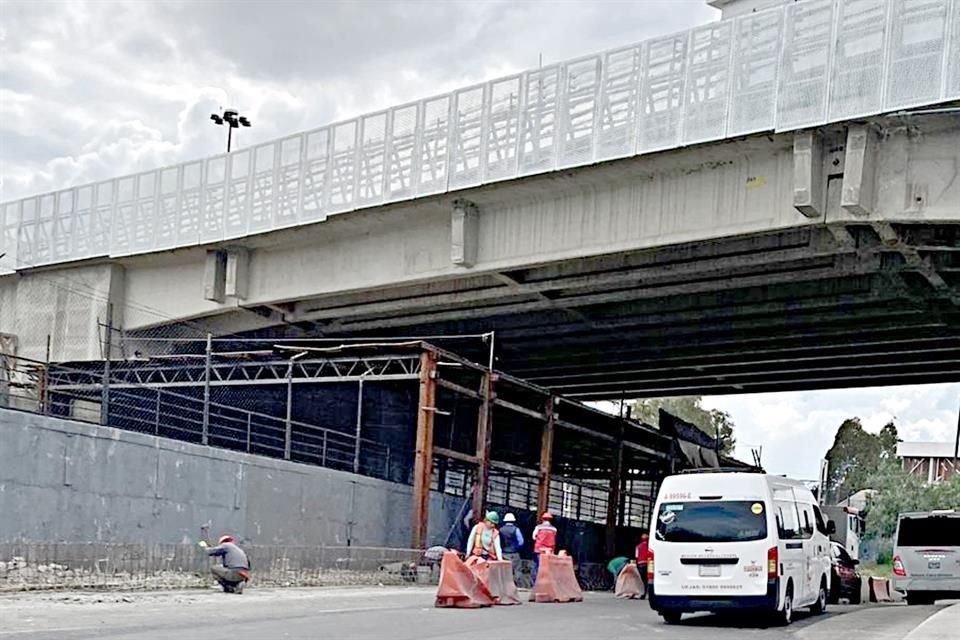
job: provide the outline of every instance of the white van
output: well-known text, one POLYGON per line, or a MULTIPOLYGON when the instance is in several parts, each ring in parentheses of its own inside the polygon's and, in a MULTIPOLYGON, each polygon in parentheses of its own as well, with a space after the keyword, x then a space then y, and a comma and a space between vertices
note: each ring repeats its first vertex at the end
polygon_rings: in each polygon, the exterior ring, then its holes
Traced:
POLYGON ((905 594, 908 604, 931 604, 938 599, 960 598, 960 512, 951 509, 928 512, 903 513, 899 515, 895 543, 893 565, 893 588, 905 594))
POLYGON ((655 506, 650 545, 652 559, 648 566, 651 606, 670 624, 676 624, 685 612, 748 609, 772 615, 782 624, 790 624, 795 608, 809 606, 814 613, 822 613, 826 607, 831 578, 830 533, 836 527, 823 516, 811 491, 798 481, 757 473, 700 472, 669 476, 662 483, 655 506))

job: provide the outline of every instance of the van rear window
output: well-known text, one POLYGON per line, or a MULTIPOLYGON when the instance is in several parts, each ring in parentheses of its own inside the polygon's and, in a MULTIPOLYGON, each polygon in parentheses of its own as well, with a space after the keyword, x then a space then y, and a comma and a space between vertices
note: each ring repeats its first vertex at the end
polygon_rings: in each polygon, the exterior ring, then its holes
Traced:
POLYGON ((899 530, 896 545, 905 547, 946 546, 960 546, 960 517, 942 517, 906 518, 900 519, 899 530))
POLYGON ((656 524, 656 538, 669 542, 736 542, 761 540, 767 537, 767 524, 766 507, 761 501, 704 501, 700 502, 665 503, 661 505, 656 524))

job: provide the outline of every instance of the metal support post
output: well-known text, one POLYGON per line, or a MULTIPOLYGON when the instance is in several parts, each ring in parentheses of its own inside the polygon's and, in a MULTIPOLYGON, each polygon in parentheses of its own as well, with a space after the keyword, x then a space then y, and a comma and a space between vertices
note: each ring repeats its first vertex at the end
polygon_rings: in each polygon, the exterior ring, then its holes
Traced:
POLYGON ((206 342, 205 355, 204 383, 203 400, 202 429, 202 437, 201 441, 203 445, 207 445, 209 441, 210 403, 210 385, 212 361, 212 334, 208 333, 206 342))
POLYGON ((41 381, 41 390, 39 399, 41 404, 41 414, 46 415, 50 413, 49 400, 49 371, 51 363, 51 336, 47 333, 46 341, 45 364, 41 381))
POLYGON ((248 412, 247 414, 246 437, 246 452, 250 454, 251 448, 252 424, 252 413, 248 412))
POLYGON ((492 440, 494 388, 494 374, 489 370, 484 373, 480 389, 481 401, 478 414, 476 444, 477 472, 472 503, 472 507, 475 519, 482 519, 486 502, 489 485, 490 455, 492 440))
POLYGON ((354 473, 360 473, 361 438, 362 434, 363 408, 363 393, 364 383, 362 379, 358 383, 357 409, 356 414, 355 439, 353 469, 354 473))
POLYGON ((155 435, 159 435, 160 420, 161 406, 161 391, 158 387, 157 391, 155 407, 155 422, 154 427, 155 435))
POLYGON ((290 460, 292 452, 292 384, 293 362, 292 359, 288 365, 287 373, 286 404, 285 427, 284 452, 284 459, 290 460))
POLYGON ((107 308, 107 321, 105 341, 105 355, 102 386, 101 415, 100 421, 102 425, 107 425, 109 420, 110 404, 110 395, 109 391, 111 372, 112 342, 113 314, 113 303, 108 303, 107 308))
POLYGON ((551 395, 546 402, 545 411, 547 418, 542 428, 539 473, 537 509, 537 517, 549 509, 549 504, 552 464, 554 437, 555 407, 555 400, 551 395))
POLYGON ((614 455, 612 472, 610 480, 606 519, 606 555, 611 558, 616 552, 616 530, 621 499, 622 473, 624 454, 623 440, 624 436, 624 424, 621 420, 620 424, 619 435, 614 455))
POLYGON ((415 453, 412 534, 411 546, 415 549, 422 549, 426 546, 429 518, 429 503, 433 461, 433 441, 434 419, 436 407, 436 354, 430 351, 425 351, 421 355, 420 385, 415 453))

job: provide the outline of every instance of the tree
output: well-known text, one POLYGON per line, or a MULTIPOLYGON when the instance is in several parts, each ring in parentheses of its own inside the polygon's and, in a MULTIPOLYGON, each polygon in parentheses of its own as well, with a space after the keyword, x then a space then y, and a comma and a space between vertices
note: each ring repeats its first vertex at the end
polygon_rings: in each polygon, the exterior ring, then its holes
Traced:
POLYGON ((710 436, 715 438, 719 436, 721 452, 728 455, 733 453, 736 443, 734 432, 735 425, 729 413, 716 409, 707 409, 702 406, 702 396, 686 396, 680 397, 642 399, 632 401, 632 417, 652 425, 657 425, 659 421, 658 411, 662 409, 696 426, 710 436))
POLYGON ((868 537, 890 538, 894 535, 899 514, 904 512, 956 508, 960 503, 960 475, 955 475, 948 481, 937 484, 929 485, 915 475, 905 472, 895 458, 890 457, 883 460, 869 478, 869 483, 875 491, 868 500, 867 529, 868 537))
POLYGON ((867 432, 858 418, 851 418, 844 421, 838 429, 832 446, 826 455, 828 470, 826 493, 829 501, 834 502, 844 499, 862 489, 871 488, 869 480, 883 460, 895 460, 896 445, 899 440, 896 426, 892 422, 885 425, 878 435, 867 432))

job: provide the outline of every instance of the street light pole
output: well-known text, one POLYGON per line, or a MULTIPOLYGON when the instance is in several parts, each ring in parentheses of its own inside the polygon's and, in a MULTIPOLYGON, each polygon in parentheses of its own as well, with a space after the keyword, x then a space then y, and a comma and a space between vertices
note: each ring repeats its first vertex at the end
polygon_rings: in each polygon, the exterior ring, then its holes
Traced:
POLYGON ((227 142, 227 153, 231 152, 232 144, 232 130, 241 126, 246 127, 252 127, 251 123, 245 116, 241 116, 238 111, 231 109, 227 109, 221 114, 211 114, 210 119, 218 125, 226 126, 228 131, 227 142))

